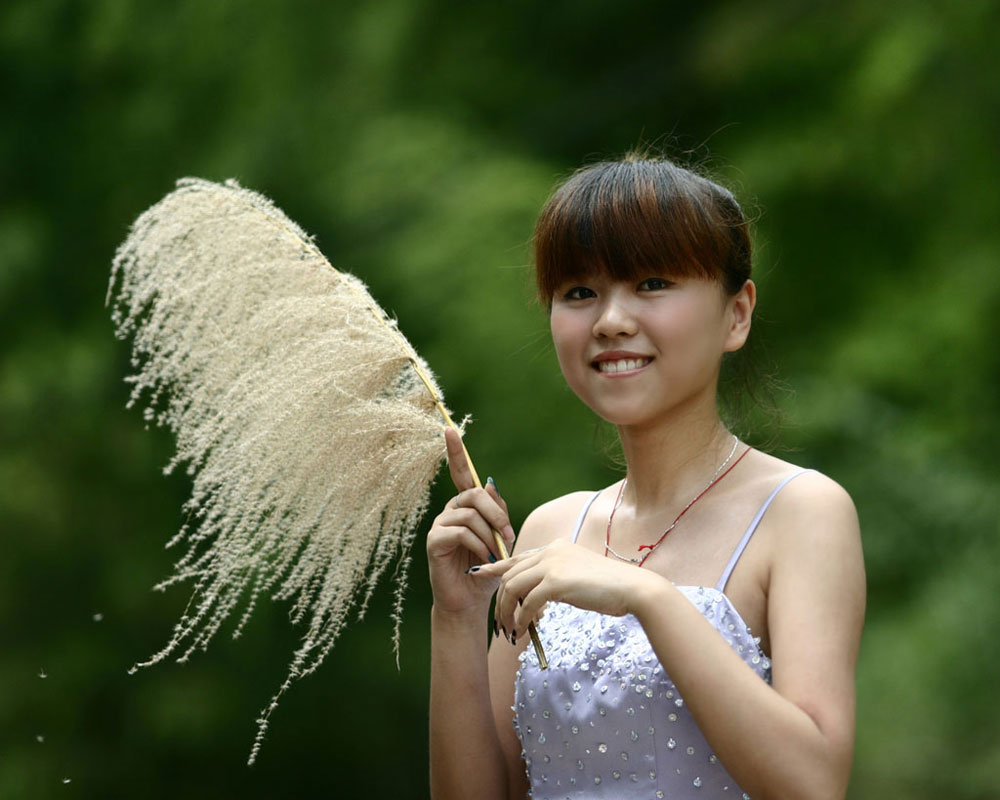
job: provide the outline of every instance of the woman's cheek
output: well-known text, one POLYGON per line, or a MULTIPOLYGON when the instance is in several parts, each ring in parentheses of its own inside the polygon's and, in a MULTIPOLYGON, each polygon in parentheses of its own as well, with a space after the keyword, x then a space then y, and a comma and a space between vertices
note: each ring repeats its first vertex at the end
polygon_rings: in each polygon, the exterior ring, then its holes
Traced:
POLYGON ((585 354, 584 349, 587 343, 586 332, 580 322, 567 315, 553 310, 550 320, 552 338, 561 370, 567 382, 574 391, 578 391, 580 386, 580 371, 584 366, 585 354))
POLYGON ((583 388, 583 376, 581 372, 580 359, 575 357, 570 353, 562 349, 557 347, 556 351, 561 371, 567 384, 576 395, 581 396, 581 391, 583 388))

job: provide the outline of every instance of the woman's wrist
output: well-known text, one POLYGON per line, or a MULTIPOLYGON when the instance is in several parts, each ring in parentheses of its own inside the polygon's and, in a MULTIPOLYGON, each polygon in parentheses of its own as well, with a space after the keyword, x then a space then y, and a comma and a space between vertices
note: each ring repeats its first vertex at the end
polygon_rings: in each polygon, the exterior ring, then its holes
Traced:
POLYGON ((638 569, 643 578, 632 583, 627 600, 627 611, 636 617, 641 624, 645 624, 651 614, 661 613, 671 597, 676 591, 672 583, 666 578, 650 570, 638 569))
POLYGON ((489 608, 488 604, 482 607, 474 606, 458 609, 446 609, 435 603, 431 608, 431 614, 432 624, 436 632, 446 634, 464 634, 474 630, 478 634, 485 630, 485 622, 489 608))

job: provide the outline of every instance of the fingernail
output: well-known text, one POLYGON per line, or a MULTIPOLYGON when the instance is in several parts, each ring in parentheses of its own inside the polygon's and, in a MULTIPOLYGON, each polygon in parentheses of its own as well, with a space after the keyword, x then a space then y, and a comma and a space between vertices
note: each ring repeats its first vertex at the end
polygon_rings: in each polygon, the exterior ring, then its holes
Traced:
POLYGON ((495 637, 499 636, 499 627, 496 619, 494 617, 493 623, 493 627, 494 635, 495 637))
POLYGON ((474 573, 478 572, 481 568, 481 565, 477 565, 471 567, 466 570, 466 574, 474 573))
POLYGON ((515 630, 513 630, 510 636, 510 641, 512 645, 516 645, 517 635, 516 628, 515 630))
POLYGON ((493 487, 496 491, 499 497, 500 496, 501 496, 498 488, 493 478, 492 477, 488 477, 487 479, 487 483, 492 485, 493 487))
POLYGON ((507 634, 506 629, 503 625, 500 625, 501 630, 503 631, 504 635, 505 638, 509 639, 509 635, 507 634))
POLYGON ((502 532, 507 539, 512 540, 515 538, 515 534, 514 530, 510 524, 506 524, 502 530, 502 532))
POLYGON ((497 559, 496 556, 491 553, 489 555, 489 561, 492 563, 496 563, 497 559))

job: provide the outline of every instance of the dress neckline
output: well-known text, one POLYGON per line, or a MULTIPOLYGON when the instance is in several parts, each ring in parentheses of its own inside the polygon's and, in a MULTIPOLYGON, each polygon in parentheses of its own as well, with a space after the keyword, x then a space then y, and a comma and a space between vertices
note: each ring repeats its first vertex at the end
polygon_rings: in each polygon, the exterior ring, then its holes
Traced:
MULTIPOLYGON (((693 595, 700 591, 718 596, 726 605, 735 622, 754 643, 760 656, 765 659, 770 660, 770 655, 763 650, 760 643, 760 638, 754 635, 752 629, 746 622, 730 598, 724 591, 712 586, 689 584, 677 584, 671 581, 672 585, 677 589, 693 604, 697 606, 693 595)), ((620 616, 616 616, 577 607, 561 601, 555 601, 549 605, 558 606, 564 606, 573 612, 598 616, 610 619, 624 619, 629 618, 639 624, 637 618, 631 613, 620 616)), ((544 626, 544 615, 540 623, 544 626)))

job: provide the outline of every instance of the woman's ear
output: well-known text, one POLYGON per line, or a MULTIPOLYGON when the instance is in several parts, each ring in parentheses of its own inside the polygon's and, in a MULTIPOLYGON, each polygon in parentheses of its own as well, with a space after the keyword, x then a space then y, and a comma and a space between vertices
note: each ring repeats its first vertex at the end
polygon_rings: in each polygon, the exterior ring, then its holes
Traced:
POLYGON ((748 279, 736 294, 728 298, 727 303, 726 316, 728 324, 723 350, 729 352, 739 350, 746 343, 751 327, 752 313, 756 303, 756 287, 752 280, 748 279))

